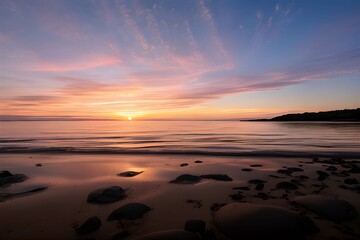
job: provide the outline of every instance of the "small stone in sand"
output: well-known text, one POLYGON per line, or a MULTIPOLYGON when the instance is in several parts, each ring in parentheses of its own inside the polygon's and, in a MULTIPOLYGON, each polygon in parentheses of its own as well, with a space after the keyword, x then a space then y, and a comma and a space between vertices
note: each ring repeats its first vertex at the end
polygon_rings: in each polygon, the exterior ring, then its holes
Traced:
POLYGON ((198 238, 196 234, 183 230, 164 230, 166 231, 161 231, 148 234, 145 235, 134 239, 135 240, 198 240, 198 238))
POLYGON ((243 168, 242 171, 246 172, 250 172, 254 170, 250 168, 243 168))
POLYGON ((250 165, 250 167, 263 167, 263 165, 259 164, 254 164, 250 165))
POLYGON ((259 179, 251 179, 253 180, 249 180, 248 183, 251 184, 255 184, 266 183, 266 181, 259 179))
POLYGON ((261 205, 246 203, 230 203, 217 211, 214 220, 214 225, 227 237, 232 240, 247 239, 275 239, 279 238, 284 239, 292 239, 296 237, 303 236, 316 232, 318 230, 314 223, 308 218, 279 207, 261 205))
POLYGON ((92 192, 88 195, 87 202, 92 203, 102 204, 103 203, 110 203, 118 201, 123 199, 127 197, 126 192, 127 191, 118 186, 113 186, 111 187, 98 189, 92 192))
POLYGON ((236 193, 236 194, 229 195, 232 199, 232 200, 236 201, 240 201, 243 200, 244 196, 240 193, 236 193))
POLYGON ((36 167, 41 167, 43 165, 40 163, 35 164, 36 167))
POLYGON ((348 178, 344 180, 344 183, 347 184, 351 185, 355 184, 359 184, 359 183, 356 178, 348 178))
POLYGON ((170 181, 170 183, 183 184, 192 184, 200 182, 201 178, 201 177, 188 174, 184 174, 179 176, 175 179, 170 181))
POLYGON ((264 184, 262 183, 258 183, 255 188, 255 189, 259 191, 263 189, 264 188, 264 184))
POLYGON ((203 220, 188 220, 185 224, 184 230, 191 232, 196 234, 197 233, 201 235, 205 232, 206 224, 203 220))
POLYGON ((250 188, 245 186, 246 187, 234 187, 231 189, 238 190, 243 190, 247 191, 251 189, 250 188))
POLYGON ((88 234, 92 233, 96 231, 100 228, 101 224, 101 220, 98 217, 94 216, 85 221, 80 227, 76 229, 76 232, 81 235, 88 234))
POLYGON ((307 196, 295 197, 294 202, 323 217, 335 222, 340 222, 349 221, 355 219, 358 215, 355 208, 351 204, 344 200, 328 197, 320 195, 309 195, 307 196))
POLYGON ((277 173, 288 175, 291 175, 292 172, 288 170, 284 169, 281 169, 277 170, 277 173))
POLYGON ((205 175, 201 175, 200 177, 204 179, 210 179, 220 181, 232 181, 234 180, 227 175, 223 174, 207 174, 205 175))
POLYGON ((196 161, 193 162, 195 163, 202 163, 204 162, 200 160, 196 160, 196 161))
POLYGON ((107 220, 109 221, 118 220, 120 221, 124 219, 127 220, 135 220, 141 218, 146 213, 152 209, 148 206, 144 204, 140 203, 129 203, 115 210, 108 216, 107 220))
POLYGON ((322 171, 318 170, 317 173, 319 176, 317 179, 317 180, 322 181, 326 179, 329 175, 327 172, 322 171))
POLYGON ((187 163, 184 163, 180 164, 180 167, 184 167, 190 165, 187 163))
POLYGON ((276 185, 276 188, 279 189, 290 190, 294 190, 298 189, 298 186, 295 184, 290 182, 284 181, 285 182, 281 182, 276 185))
POLYGON ((138 171, 140 172, 132 171, 128 171, 124 172, 117 174, 118 176, 125 177, 133 177, 138 175, 144 172, 145 171, 138 171))

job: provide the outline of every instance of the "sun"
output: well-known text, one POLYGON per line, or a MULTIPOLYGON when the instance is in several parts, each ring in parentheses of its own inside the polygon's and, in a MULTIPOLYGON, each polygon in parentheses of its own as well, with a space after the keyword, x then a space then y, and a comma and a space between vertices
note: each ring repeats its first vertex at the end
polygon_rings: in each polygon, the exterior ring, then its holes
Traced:
POLYGON ((130 121, 133 119, 131 118, 133 117, 129 116, 126 118, 130 121))

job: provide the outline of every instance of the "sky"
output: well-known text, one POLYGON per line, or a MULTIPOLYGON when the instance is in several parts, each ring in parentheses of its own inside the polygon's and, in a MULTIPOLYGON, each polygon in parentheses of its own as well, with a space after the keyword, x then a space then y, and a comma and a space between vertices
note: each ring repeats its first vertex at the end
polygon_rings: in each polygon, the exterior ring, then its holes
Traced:
POLYGON ((26 1, 0 0, 0 117, 30 118, 35 117, 79 117, 83 118, 140 119, 239 119, 273 117, 285 113, 330 110, 360 107, 360 0, 304 0, 298 1, 242 0, 164 0, 160 1, 144 0, 123 1, 117 0, 84 0, 80 1, 34 0, 26 1))

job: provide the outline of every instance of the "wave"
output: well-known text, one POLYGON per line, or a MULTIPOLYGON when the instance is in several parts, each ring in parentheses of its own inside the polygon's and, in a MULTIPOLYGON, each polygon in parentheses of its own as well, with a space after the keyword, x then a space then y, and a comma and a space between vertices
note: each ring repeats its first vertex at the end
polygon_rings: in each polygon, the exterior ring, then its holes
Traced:
POLYGON ((198 150, 184 150, 154 149, 145 148, 133 149, 105 148, 93 148, 89 149, 85 148, 59 147, 28 148, 24 147, 0 147, 0 154, 33 154, 31 153, 49 154, 53 153, 60 154, 148 154, 157 155, 161 154, 176 155, 192 155, 215 156, 228 156, 251 157, 283 157, 306 158, 322 157, 333 158, 341 158, 360 159, 360 152, 348 151, 324 151, 309 152, 307 151, 271 150, 237 151, 222 151, 218 149, 210 151, 198 150))

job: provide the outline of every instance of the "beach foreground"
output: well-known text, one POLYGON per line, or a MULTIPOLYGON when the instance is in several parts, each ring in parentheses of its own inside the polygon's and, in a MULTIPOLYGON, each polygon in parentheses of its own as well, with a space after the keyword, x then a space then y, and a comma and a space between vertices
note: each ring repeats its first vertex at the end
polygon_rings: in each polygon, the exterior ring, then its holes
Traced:
POLYGON ((298 233, 296 237, 307 239, 357 239, 360 233, 360 219, 357 215, 360 210, 358 159, 343 159, 267 158, 174 155, 56 154, 1 154, 0 159, 1 171, 7 171, 12 174, 23 174, 27 176, 15 183, 5 183, 0 186, 0 239, 177 239, 170 234, 180 239, 215 239, 260 238, 262 233, 285 238, 291 236, 287 234, 292 219, 298 233), (105 203, 89 201, 88 197, 91 192, 113 186, 121 187, 122 193, 115 202, 105 203), (109 215, 115 210, 129 203, 140 203, 150 208, 134 217, 116 216, 114 221, 109 221, 109 215), (80 228, 84 222, 96 216, 100 221, 80 228), (206 233, 201 222, 188 220, 203 220, 206 224, 206 233), (151 232, 166 231, 152 236, 151 232), (190 231, 184 231, 185 223, 190 231))

